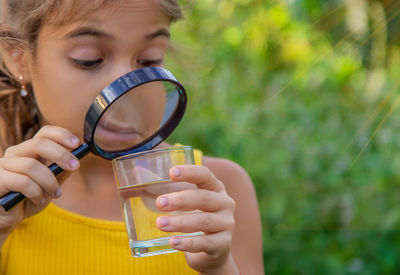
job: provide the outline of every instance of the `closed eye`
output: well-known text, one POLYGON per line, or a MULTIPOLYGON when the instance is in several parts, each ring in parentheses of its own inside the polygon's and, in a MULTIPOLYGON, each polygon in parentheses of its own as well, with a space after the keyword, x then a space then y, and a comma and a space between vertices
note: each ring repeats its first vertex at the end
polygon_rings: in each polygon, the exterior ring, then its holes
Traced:
POLYGON ((162 65, 164 61, 164 59, 153 60, 139 59, 141 60, 137 60, 137 63, 142 66, 146 67, 162 65))
POLYGON ((72 59, 75 64, 79 67, 86 70, 90 70, 95 68, 103 62, 103 59, 91 60, 84 60, 72 59))

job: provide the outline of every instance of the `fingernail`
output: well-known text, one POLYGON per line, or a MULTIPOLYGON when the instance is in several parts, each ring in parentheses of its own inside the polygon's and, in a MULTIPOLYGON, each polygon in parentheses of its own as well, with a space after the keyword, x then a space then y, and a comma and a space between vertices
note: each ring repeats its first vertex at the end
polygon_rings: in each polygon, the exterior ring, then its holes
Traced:
POLYGON ((79 144, 79 139, 76 137, 72 137, 71 140, 72 145, 74 145, 74 146, 79 144))
POLYGON ((181 242, 182 241, 178 238, 174 238, 172 241, 173 245, 176 246, 180 244, 181 242))
POLYGON ((158 218, 158 224, 162 227, 168 226, 169 225, 169 221, 168 218, 162 217, 160 218, 158 218))
POLYGON ((165 197, 161 197, 159 200, 159 202, 162 207, 166 207, 168 204, 168 198, 165 197))
POLYGON ((45 198, 42 198, 40 202, 41 205, 44 205, 46 202, 45 198))
POLYGON ((55 195, 57 198, 61 197, 62 193, 62 192, 61 188, 58 188, 55 193, 55 195))
POLYGON ((181 170, 179 168, 175 167, 172 169, 172 171, 174 176, 176 177, 180 177, 181 175, 181 170))
POLYGON ((76 169, 74 168, 78 167, 78 160, 74 159, 71 159, 69 162, 70 167, 73 169, 76 169))

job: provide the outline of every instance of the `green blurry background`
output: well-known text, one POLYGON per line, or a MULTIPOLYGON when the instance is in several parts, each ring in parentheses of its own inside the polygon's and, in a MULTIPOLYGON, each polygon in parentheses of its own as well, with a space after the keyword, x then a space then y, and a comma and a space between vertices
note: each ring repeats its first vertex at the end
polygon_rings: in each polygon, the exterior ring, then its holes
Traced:
POLYGON ((192 145, 211 155, 232 159, 242 165, 252 177, 257 192, 263 225, 265 266, 268 274, 387 274, 400 273, 400 181, 400 111, 397 107, 400 102, 400 0, 394 0, 257 0, 199 0, 192 3, 186 12, 186 20, 176 23, 173 28, 173 49, 166 64, 186 86, 189 96, 188 110, 183 121, 170 140, 192 145))

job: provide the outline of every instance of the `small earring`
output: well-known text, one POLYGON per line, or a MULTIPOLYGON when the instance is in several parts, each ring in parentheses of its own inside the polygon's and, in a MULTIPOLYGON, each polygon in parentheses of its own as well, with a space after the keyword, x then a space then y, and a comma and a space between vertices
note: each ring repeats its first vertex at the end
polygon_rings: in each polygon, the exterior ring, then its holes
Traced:
POLYGON ((20 96, 22 97, 26 97, 28 94, 28 92, 26 88, 26 85, 22 83, 23 79, 23 76, 19 76, 19 79, 21 82, 20 96))

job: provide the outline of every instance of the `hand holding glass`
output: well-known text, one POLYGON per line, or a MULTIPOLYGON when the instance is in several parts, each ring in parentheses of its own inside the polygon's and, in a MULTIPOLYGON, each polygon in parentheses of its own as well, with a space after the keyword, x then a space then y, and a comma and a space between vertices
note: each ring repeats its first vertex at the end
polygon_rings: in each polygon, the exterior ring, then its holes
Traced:
POLYGON ((198 188, 195 184, 184 182, 176 182, 171 180, 169 176, 169 171, 173 166, 185 164, 194 164, 193 149, 188 146, 183 146, 142 152, 118 158, 113 160, 113 166, 118 185, 120 197, 125 219, 131 251, 134 257, 141 257, 175 252, 177 251, 169 246, 169 239, 174 236, 190 236, 202 234, 201 232, 187 234, 174 232, 163 232, 156 227, 156 220, 159 216, 185 214, 189 212, 163 212, 156 207, 156 200, 160 195, 191 189, 198 188))

